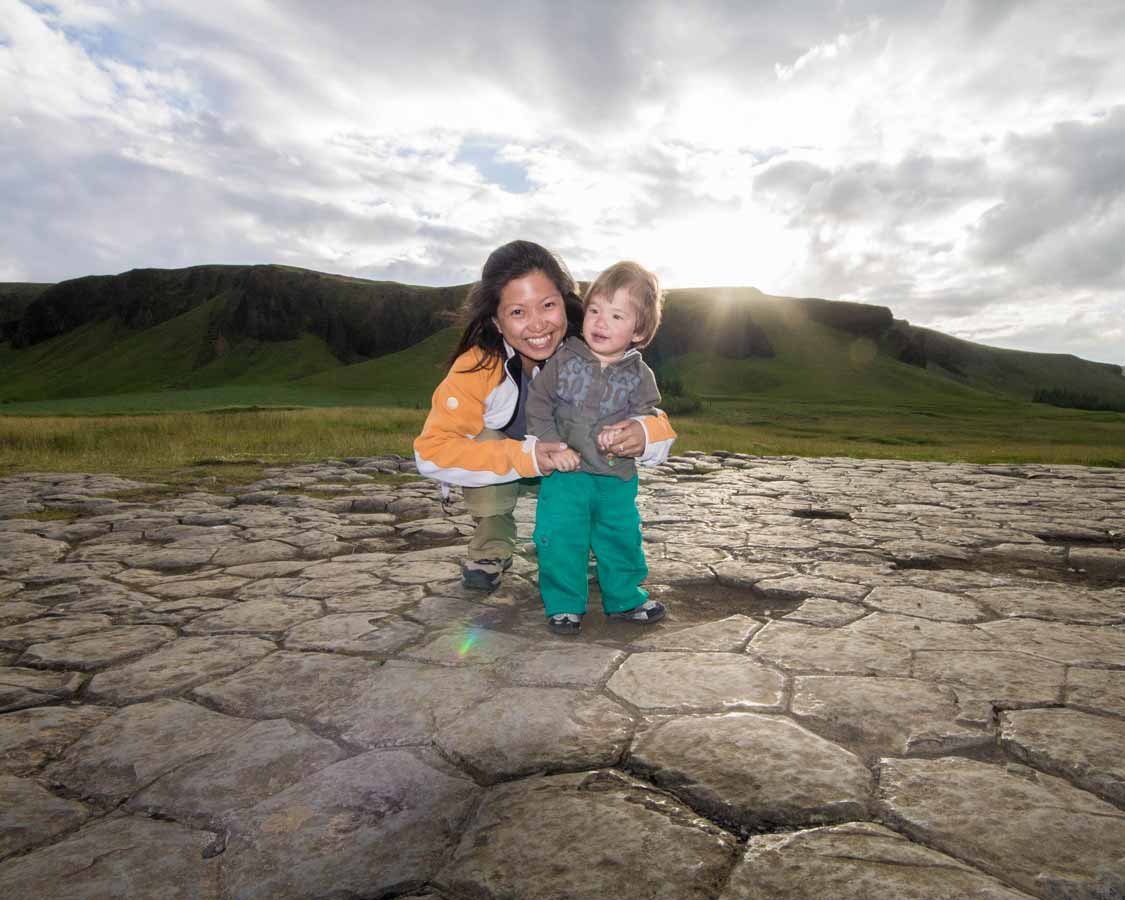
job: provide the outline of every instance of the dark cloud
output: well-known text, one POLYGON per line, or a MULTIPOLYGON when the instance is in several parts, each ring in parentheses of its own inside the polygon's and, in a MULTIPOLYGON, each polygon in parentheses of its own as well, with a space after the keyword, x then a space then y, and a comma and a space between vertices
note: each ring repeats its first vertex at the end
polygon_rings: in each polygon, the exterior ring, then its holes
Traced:
POLYGON ((794 227, 815 229, 852 223, 864 223, 874 228, 890 230, 954 210, 986 190, 991 179, 983 159, 941 158, 925 155, 912 155, 894 164, 867 161, 848 164, 834 170, 801 160, 787 160, 770 164, 754 181, 755 197, 790 217, 794 227))
POLYGON ((1093 122, 1060 122, 1043 134, 1010 136, 1005 147, 1015 164, 1013 174, 1003 185, 1002 201, 987 211, 976 228, 972 254, 978 264, 1001 264, 1057 286, 1112 285, 1125 288, 1125 259, 1119 249, 1125 245, 1125 106, 1118 106, 1093 122))

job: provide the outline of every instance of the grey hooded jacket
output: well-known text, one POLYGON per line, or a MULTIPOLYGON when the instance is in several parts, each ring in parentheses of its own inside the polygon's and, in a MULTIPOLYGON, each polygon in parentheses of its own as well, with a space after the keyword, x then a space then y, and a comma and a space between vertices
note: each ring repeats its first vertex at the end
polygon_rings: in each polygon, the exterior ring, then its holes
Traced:
POLYGON ((631 417, 654 415, 660 396, 652 370, 645 364, 639 351, 631 349, 619 360, 604 367, 580 338, 573 336, 566 340, 548 361, 530 385, 526 407, 527 433, 545 441, 564 441, 582 456, 580 471, 596 474, 611 475, 627 480, 636 474, 635 461, 630 458, 609 458, 597 448, 596 437, 603 427, 631 417))

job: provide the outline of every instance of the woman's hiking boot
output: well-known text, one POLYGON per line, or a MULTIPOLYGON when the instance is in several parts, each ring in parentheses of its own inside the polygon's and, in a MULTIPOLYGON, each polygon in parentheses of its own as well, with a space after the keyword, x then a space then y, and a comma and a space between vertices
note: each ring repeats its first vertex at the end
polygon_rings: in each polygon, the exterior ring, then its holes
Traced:
POLYGON ((469 589, 487 591, 496 590, 500 585, 503 572, 510 568, 513 560, 507 559, 463 560, 461 564, 461 577, 463 586, 469 589))

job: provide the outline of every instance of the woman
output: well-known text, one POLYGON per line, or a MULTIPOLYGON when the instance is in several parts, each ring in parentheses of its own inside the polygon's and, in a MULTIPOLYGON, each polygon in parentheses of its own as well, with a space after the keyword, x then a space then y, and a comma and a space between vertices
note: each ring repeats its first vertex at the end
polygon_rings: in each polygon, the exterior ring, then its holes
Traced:
MULTIPOLYGON (((567 448, 565 444, 542 442, 524 433, 527 385, 568 334, 580 334, 582 312, 574 281, 560 260, 540 245, 517 240, 495 250, 485 262, 480 280, 469 290, 464 307, 465 328, 450 359, 450 371, 433 394, 431 411, 414 446, 418 473, 444 483, 462 485, 467 508, 476 526, 461 570, 464 586, 490 591, 499 586, 503 571, 510 567, 515 540, 514 508, 520 495, 536 488, 539 477, 555 471, 554 455, 567 448)), ((664 413, 608 426, 621 431, 610 451, 620 457, 636 457, 641 464, 656 464, 666 459, 675 435, 664 413)))

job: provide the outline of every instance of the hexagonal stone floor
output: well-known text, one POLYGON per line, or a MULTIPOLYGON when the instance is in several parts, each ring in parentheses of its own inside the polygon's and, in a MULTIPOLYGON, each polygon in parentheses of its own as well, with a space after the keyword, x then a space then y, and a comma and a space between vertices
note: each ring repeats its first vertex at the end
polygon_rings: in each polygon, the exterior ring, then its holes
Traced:
POLYGON ((668 606, 668 618, 651 628, 605 620, 591 564, 591 608, 577 638, 550 635, 538 601, 530 500, 517 507, 522 549, 496 593, 463 590, 457 566, 472 526, 457 496, 444 507, 434 485, 410 479, 411 461, 382 456, 279 468, 235 495, 198 491, 141 502, 116 496, 145 486, 115 476, 41 473, 0 480, 0 879, 5 895, 42 898, 515 898, 924 900, 1125 897, 1125 472, 1112 469, 777 458, 721 453, 681 455, 641 474, 649 591, 668 606))

